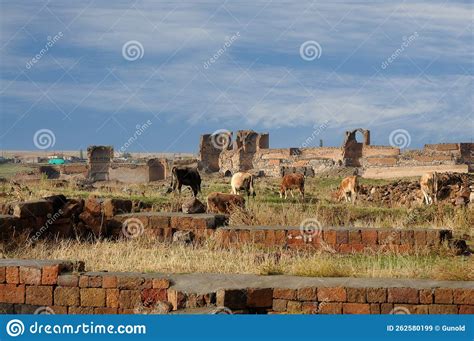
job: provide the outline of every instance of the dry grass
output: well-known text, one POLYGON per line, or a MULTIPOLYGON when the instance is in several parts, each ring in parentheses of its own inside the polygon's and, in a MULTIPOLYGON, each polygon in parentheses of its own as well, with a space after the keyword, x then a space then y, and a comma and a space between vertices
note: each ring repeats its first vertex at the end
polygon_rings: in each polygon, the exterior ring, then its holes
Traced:
MULTIPOLYGON (((303 276, 334 277, 342 276, 359 277, 424 278, 459 280, 474 280, 473 261, 468 257, 456 257, 443 250, 437 254, 424 252, 408 255, 385 253, 350 255, 341 255, 322 252, 317 253, 293 252, 282 250, 265 251, 255 247, 249 246, 227 250, 216 248, 210 239, 207 244, 198 246, 167 245, 140 239, 114 242, 102 240, 90 242, 69 241, 41 242, 33 247, 18 246, 5 250, 2 257, 13 258, 59 259, 84 260, 88 270, 157 272, 188 272, 275 274, 287 274, 303 276)), ((307 178, 306 189, 307 199, 303 204, 298 197, 284 201, 278 197, 278 179, 258 179, 256 184, 257 198, 248 200, 246 211, 237 211, 230 216, 230 225, 266 225, 299 226, 304 219, 313 218, 327 226, 394 227, 440 227, 453 229, 457 236, 473 234, 474 210, 449 206, 415 206, 411 209, 399 206, 387 207, 371 203, 355 205, 331 202, 330 195, 340 181, 338 177, 307 178)), ((27 185, 33 192, 29 200, 60 193, 72 198, 85 197, 91 194, 101 197, 125 198, 150 203, 156 211, 175 211, 190 194, 186 189, 181 198, 164 194, 169 183, 165 181, 146 185, 108 186, 90 192, 78 190, 71 182, 64 187, 57 187, 53 181, 44 179, 27 185)), ((204 176, 201 199, 213 191, 229 192, 229 178, 204 176)), ((0 183, 0 199, 8 203, 17 199, 8 194, 10 185, 0 183)), ((363 183, 375 185, 387 182, 384 180, 373 180, 363 179, 363 183)), ((4 173, 12 174, 12 169, 5 169, 4 173)))
MULTIPOLYGON (((425 206, 415 204, 413 208, 409 208, 395 205, 391 207, 383 206, 373 203, 361 203, 354 205, 343 203, 335 203, 330 200, 331 192, 337 188, 340 178, 336 177, 316 177, 307 179, 306 186, 307 198, 303 204, 298 197, 286 200, 280 199, 278 193, 278 187, 279 179, 269 178, 258 179, 256 185, 257 197, 247 201, 247 214, 234 214, 231 218, 231 224, 238 225, 285 225, 298 226, 306 218, 316 218, 322 225, 333 226, 390 227, 440 227, 453 229, 458 235, 471 234, 474 223, 474 210, 466 208, 455 208, 451 205, 425 206)), ((71 183, 64 187, 57 188, 52 181, 44 179, 36 183, 28 185, 34 194, 28 199, 35 199, 55 194, 64 194, 68 197, 80 197, 85 198, 91 194, 101 197, 113 197, 144 201, 153 205, 153 210, 160 211, 169 211, 176 210, 182 201, 190 196, 190 191, 185 189, 180 200, 173 195, 165 195, 166 190, 169 185, 168 180, 145 185, 124 185, 110 184, 91 192, 77 190, 71 183)), ((229 192, 229 178, 204 175, 202 188, 203 192, 200 198, 204 201, 208 193, 215 191, 229 192)), ((387 180, 380 180, 362 179, 368 185, 386 184, 387 180)), ((7 191, 8 185, 0 185, 0 191, 7 191)), ((4 200, 10 201, 14 198, 6 198, 4 200)))
POLYGON ((181 273, 245 273, 271 275, 282 274, 319 277, 426 278, 448 280, 474 280, 473 259, 468 257, 451 257, 445 249, 436 254, 424 252, 408 255, 389 253, 342 255, 323 252, 315 253, 280 250, 265 251, 254 246, 249 245, 228 250, 215 247, 212 240, 204 245, 196 246, 168 245, 140 238, 134 240, 85 242, 73 241, 41 242, 30 248, 16 248, 6 252, 4 256, 8 258, 58 259, 79 260, 85 261, 87 270, 94 271, 106 270, 113 271, 162 272, 181 273))

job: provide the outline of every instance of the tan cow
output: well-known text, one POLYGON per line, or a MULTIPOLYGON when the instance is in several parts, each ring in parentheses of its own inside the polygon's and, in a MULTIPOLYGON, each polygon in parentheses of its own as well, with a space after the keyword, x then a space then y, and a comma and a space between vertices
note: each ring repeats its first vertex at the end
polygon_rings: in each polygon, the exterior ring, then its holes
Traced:
POLYGON ((292 190, 294 189, 298 189, 302 195, 302 199, 304 199, 304 187, 305 179, 303 174, 298 173, 294 173, 292 174, 288 174, 283 177, 282 180, 280 187, 280 198, 282 198, 284 193, 285 200, 286 198, 287 200, 287 191, 290 190, 290 193, 293 198, 294 196, 292 190))
POLYGON ((346 202, 350 202, 354 205, 357 198, 357 193, 359 190, 359 176, 355 175, 354 176, 350 176, 346 177, 342 180, 338 190, 336 193, 336 197, 339 201, 343 199, 344 198, 346 202))
POLYGON ((219 213, 230 214, 234 209, 239 208, 245 208, 245 200, 242 196, 234 194, 221 193, 217 192, 213 192, 208 195, 207 200, 207 206, 208 212, 215 213, 219 213))
POLYGON ((420 185, 421 191, 423 195, 423 202, 427 204, 427 205, 431 205, 433 202, 437 203, 438 181, 438 176, 436 172, 429 172, 422 175, 420 179, 420 185))
POLYGON ((254 198, 256 194, 254 188, 254 180, 253 175, 247 172, 237 172, 232 176, 231 183, 231 193, 234 194, 240 194, 240 190, 244 190, 248 198, 251 194, 254 198))

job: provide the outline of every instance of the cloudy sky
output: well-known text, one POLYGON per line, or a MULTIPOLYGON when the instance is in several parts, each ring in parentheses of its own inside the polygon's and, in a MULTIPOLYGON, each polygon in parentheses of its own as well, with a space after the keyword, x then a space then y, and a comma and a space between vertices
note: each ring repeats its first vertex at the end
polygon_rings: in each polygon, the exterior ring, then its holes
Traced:
POLYGON ((78 150, 92 144, 114 145, 117 150, 133 137, 138 137, 126 146, 129 151, 197 152, 200 134, 223 130, 249 129, 270 132, 270 147, 318 146, 321 138, 325 145, 340 146, 345 130, 361 127, 372 129, 372 143, 389 145, 392 131, 401 131, 410 138, 409 148, 419 147, 426 143, 472 141, 474 134, 473 103, 473 5, 468 1, 292 1, 210 1, 106 1, 102 0, 68 1, 1 0, 1 20, 0 149, 22 150, 48 147, 52 150, 78 150), (46 146, 38 140, 43 131, 51 135, 46 146))

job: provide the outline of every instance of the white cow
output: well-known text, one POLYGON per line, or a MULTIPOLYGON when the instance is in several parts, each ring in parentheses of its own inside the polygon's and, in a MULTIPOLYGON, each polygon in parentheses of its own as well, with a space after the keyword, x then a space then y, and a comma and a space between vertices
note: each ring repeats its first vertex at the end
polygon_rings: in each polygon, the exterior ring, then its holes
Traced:
POLYGON ((231 193, 234 194, 240 194, 240 191, 243 190, 245 191, 248 197, 249 197, 251 194, 254 198, 256 194, 254 188, 254 180, 253 175, 247 172, 237 172, 232 176, 231 183, 231 193))

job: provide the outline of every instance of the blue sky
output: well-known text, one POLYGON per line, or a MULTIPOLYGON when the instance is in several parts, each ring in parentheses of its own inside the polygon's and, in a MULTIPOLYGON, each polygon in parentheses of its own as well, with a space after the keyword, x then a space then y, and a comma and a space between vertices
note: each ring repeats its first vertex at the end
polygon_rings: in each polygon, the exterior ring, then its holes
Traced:
POLYGON ((35 150, 34 135, 43 128, 54 133, 54 143, 49 150, 82 150, 90 144, 114 145, 117 150, 136 134, 137 126, 151 122, 128 147, 129 151, 197 152, 200 135, 222 129, 232 130, 247 129, 270 132, 270 147, 298 147, 311 136, 316 136, 309 145, 318 145, 321 138, 325 145, 340 146, 345 130, 361 127, 372 129, 372 143, 388 145, 391 132, 401 128, 409 134, 411 149, 427 143, 472 141, 474 133, 473 104, 473 6, 468 2, 446 1, 417 2, 413 1, 165 1, 9 1, 1 0, 1 20, 0 149, 35 150), (299 49, 306 43, 316 48, 317 56, 307 55, 299 49), (123 48, 138 41, 138 56, 123 48))

